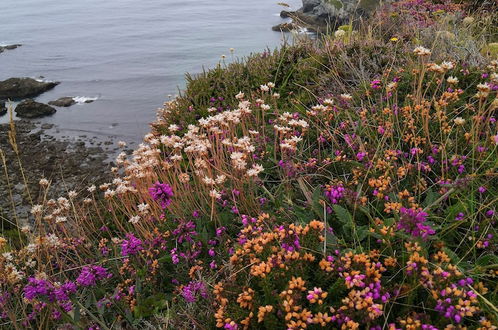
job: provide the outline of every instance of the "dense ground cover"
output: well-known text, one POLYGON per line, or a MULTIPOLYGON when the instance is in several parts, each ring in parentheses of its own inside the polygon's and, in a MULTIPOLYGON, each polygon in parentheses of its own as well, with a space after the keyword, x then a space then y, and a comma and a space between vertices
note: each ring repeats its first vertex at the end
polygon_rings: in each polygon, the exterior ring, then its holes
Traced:
MULTIPOLYGON (((316 42, 302 41, 273 52, 258 53, 242 62, 221 65, 197 77, 189 77, 186 93, 165 105, 148 135, 130 158, 124 153, 117 158, 116 179, 111 183, 74 192, 55 200, 45 200, 43 192, 32 210, 35 226, 19 228, 9 239, 0 239, 0 311, 3 328, 152 328, 299 329, 303 328, 436 329, 466 328, 492 329, 498 322, 498 264, 496 235, 498 135, 496 123, 498 66, 492 43, 497 41, 495 12, 481 10, 471 12, 461 4, 420 1, 403 1, 381 9, 371 21, 360 26, 348 26, 316 42)), ((42 192, 50 189, 50 182, 41 179, 42 192)))

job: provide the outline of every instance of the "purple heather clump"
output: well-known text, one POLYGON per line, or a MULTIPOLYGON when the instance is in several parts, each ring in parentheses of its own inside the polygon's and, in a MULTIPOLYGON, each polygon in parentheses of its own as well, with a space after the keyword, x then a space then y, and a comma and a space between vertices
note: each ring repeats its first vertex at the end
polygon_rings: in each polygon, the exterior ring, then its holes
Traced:
POLYGON ((329 200, 332 204, 338 204, 339 202, 344 196, 345 189, 342 184, 337 184, 339 185, 331 186, 327 186, 326 190, 325 191, 325 195, 329 200))
POLYGON ((44 279, 38 279, 34 277, 29 277, 28 282, 29 284, 25 286, 23 291, 26 299, 30 300, 43 297, 48 297, 50 302, 56 298, 53 294, 54 286, 48 281, 44 279))
POLYGON ((171 197, 173 197, 173 192, 172 187, 168 184, 157 181, 153 186, 149 188, 149 193, 152 198, 160 204, 163 209, 166 209, 171 203, 171 197))
POLYGON ((197 281, 191 281, 188 285, 183 287, 181 293, 183 297, 187 302, 192 303, 197 301, 198 295, 199 295, 203 298, 207 298, 208 294, 208 292, 206 286, 203 282, 197 281))
POLYGON ((236 330, 238 329, 238 325, 232 321, 231 323, 225 323, 224 328, 224 329, 229 330, 236 330))
MULTIPOLYGON (((73 306, 70 300, 70 295, 76 292, 77 287, 75 283, 68 281, 58 287, 55 286, 47 280, 31 277, 27 280, 29 284, 24 287, 24 297, 28 300, 45 300, 49 302, 56 302, 63 311, 68 312, 72 310, 73 306)), ((51 316, 55 319, 61 318, 61 313, 59 311, 51 316)), ((39 305, 40 309, 44 307, 45 303, 39 305)))
POLYGON ((430 235, 434 235, 435 232, 429 225, 425 224, 428 214, 424 212, 420 209, 409 209, 402 207, 400 210, 400 220, 397 227, 398 230, 403 230, 414 237, 420 237, 426 239, 430 235))
POLYGON ((84 266, 81 272, 76 281, 80 286, 94 286, 98 281, 112 277, 112 274, 109 273, 106 268, 96 265, 89 266, 84 266))
POLYGON ((186 222, 182 220, 175 230, 172 231, 172 234, 177 237, 177 242, 179 243, 183 243, 184 241, 189 242, 193 242, 193 237, 197 235, 197 232, 195 231, 196 227, 195 223, 191 221, 186 222))
POLYGON ((58 301, 67 301, 69 300, 69 296, 71 293, 75 293, 77 288, 76 284, 73 282, 68 281, 57 288, 54 291, 55 296, 58 301))
POLYGON ((136 254, 143 249, 142 245, 142 241, 136 237, 131 233, 127 233, 129 234, 126 234, 126 239, 123 240, 121 244, 121 252, 122 256, 127 256, 136 254))

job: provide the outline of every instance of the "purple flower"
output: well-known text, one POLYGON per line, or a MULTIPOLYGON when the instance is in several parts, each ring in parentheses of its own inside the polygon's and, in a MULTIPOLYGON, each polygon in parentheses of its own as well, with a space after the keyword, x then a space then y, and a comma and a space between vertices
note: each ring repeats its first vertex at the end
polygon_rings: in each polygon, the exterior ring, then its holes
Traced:
MULTIPOLYGON (((48 281, 43 279, 38 279, 31 276, 28 280, 28 285, 24 287, 24 294, 26 299, 30 300, 41 297, 45 296, 49 296, 52 292, 54 288, 52 284, 48 281)), ((48 300, 54 300, 53 299, 48 300)))
POLYGON ((428 214, 424 212, 420 209, 409 209, 402 207, 400 210, 400 220, 397 227, 398 230, 403 230, 407 233, 415 237, 420 237, 426 239, 430 235, 436 234, 435 232, 429 225, 425 224, 426 219, 428 214))
POLYGON ((325 195, 329 200, 332 204, 338 204, 340 200, 344 195, 345 188, 344 188, 342 184, 339 184, 335 186, 327 186, 327 187, 325 191, 325 195))
POLYGON ((183 243, 184 241, 191 242, 193 241, 192 237, 197 235, 197 232, 195 231, 196 227, 195 223, 191 221, 186 222, 182 221, 177 227, 176 229, 172 231, 172 234, 177 237, 178 244, 179 243, 183 243))
POLYGON ((132 233, 128 233, 127 235, 126 233, 126 239, 123 240, 121 244, 121 252, 122 256, 134 255, 136 254, 143 249, 142 246, 142 241, 134 236, 132 233))
POLYGON ((171 204, 171 197, 174 195, 171 186, 168 184, 157 181, 153 186, 149 188, 149 193, 152 198, 156 201, 159 202, 162 208, 165 209, 171 204))
POLYGON ((364 152, 358 152, 356 156, 356 157, 358 161, 362 161, 366 155, 366 153, 364 152))
POLYGON ((103 267, 95 265, 90 266, 84 266, 81 272, 76 281, 80 286, 94 286, 97 281, 112 277, 112 274, 108 273, 107 269, 103 267))
POLYGON ((199 281, 191 281, 188 285, 183 287, 181 293, 183 297, 187 302, 192 303, 197 301, 197 297, 198 293, 202 298, 207 298, 208 294, 207 289, 204 283, 199 281))

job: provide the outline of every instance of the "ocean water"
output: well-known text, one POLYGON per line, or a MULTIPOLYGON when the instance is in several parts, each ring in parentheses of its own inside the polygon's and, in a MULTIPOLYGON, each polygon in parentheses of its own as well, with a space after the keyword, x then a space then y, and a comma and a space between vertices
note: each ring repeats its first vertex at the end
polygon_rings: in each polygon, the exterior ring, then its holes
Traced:
MULTIPOLYGON (((278 15, 282 7, 274 0, 65 0, 1 0, 0 5, 0 44, 22 43, 23 47, 0 54, 0 81, 12 77, 29 77, 60 81, 60 85, 36 98, 39 102, 47 102, 65 96, 79 97, 79 103, 68 108, 60 108, 54 116, 39 119, 40 123, 55 123, 61 135, 73 137, 84 135, 138 142, 149 129, 148 124, 154 120, 156 111, 167 99, 185 87, 184 74, 188 72, 195 74, 218 63, 222 55, 226 55, 228 62, 231 58, 230 48, 234 48, 233 57, 242 57, 252 53, 279 46, 286 36, 271 30, 272 26, 283 21, 278 15), (83 103, 84 98, 96 98, 95 102, 87 104, 83 103)), ((301 0, 286 1, 294 10, 299 7, 301 0)), ((0 122, 5 122, 8 116, 2 116, 0 122)))

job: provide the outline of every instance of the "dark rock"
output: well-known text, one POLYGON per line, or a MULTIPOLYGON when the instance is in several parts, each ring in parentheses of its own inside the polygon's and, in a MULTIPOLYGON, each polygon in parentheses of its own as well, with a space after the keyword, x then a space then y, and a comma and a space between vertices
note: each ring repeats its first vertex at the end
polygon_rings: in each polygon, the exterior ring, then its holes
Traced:
POLYGON ((304 13, 312 12, 314 9, 322 5, 322 1, 320 0, 303 0, 303 5, 301 9, 304 13))
POLYGON ((50 115, 56 112, 56 109, 48 105, 42 103, 36 102, 31 99, 27 99, 16 106, 15 111, 18 117, 27 118, 36 118, 45 116, 50 115))
POLYGON ((68 107, 76 103, 73 98, 74 97, 62 97, 58 99, 53 101, 48 102, 49 105, 52 105, 60 107, 68 107))
MULTIPOLYGON (((0 124, 0 149, 5 153, 6 165, 9 170, 9 176, 0 175, 0 223, 7 224, 1 219, 19 219, 21 225, 33 224, 34 218, 30 213, 32 202, 25 192, 28 188, 32 196, 42 196, 48 199, 56 198, 67 195, 67 190, 83 190, 92 183, 98 185, 112 179, 106 159, 110 156, 100 148, 89 150, 84 145, 61 141, 52 136, 40 139, 38 133, 32 133, 40 127, 29 120, 16 120, 16 140, 18 147, 18 154, 10 145, 8 136, 10 129, 9 124, 0 124), (41 177, 49 179, 51 184, 46 196, 38 183, 41 177), (25 178, 21 175, 20 164, 24 170, 25 178), (16 207, 15 214, 12 208, 12 199, 16 207), (88 161, 91 155, 92 160, 88 161), (28 186, 24 186, 26 181, 28 186)), ((80 198, 87 197, 83 193, 80 198)), ((0 163, 0 170, 3 170, 1 162, 0 163)))
POLYGON ((15 49, 23 45, 19 44, 11 44, 13 45, 1 46, 0 47, 0 53, 1 53, 5 50, 10 50, 15 49))
POLYGON ((352 18, 354 24, 364 17, 368 17, 379 4, 381 0, 302 0, 303 6, 298 10, 294 12, 282 12, 281 15, 293 18, 294 23, 311 29, 317 31, 333 31, 342 25, 350 24, 352 18))
POLYGON ((47 130, 50 129, 54 127, 54 124, 47 123, 43 123, 41 126, 42 131, 43 130, 47 130))
POLYGON ((10 78, 0 82, 0 99, 14 99, 12 100, 27 98, 36 96, 53 88, 59 84, 59 82, 41 82, 31 78, 10 78))
POLYGON ((273 32, 274 31, 278 31, 287 32, 298 29, 299 27, 299 26, 293 23, 282 23, 272 27, 273 32))
POLYGON ((292 14, 293 13, 285 10, 282 10, 280 14, 280 17, 283 18, 287 18, 291 17, 292 14))
POLYGON ((2 116, 6 114, 7 112, 7 110, 5 102, 6 101, 0 100, 0 116, 2 116))

